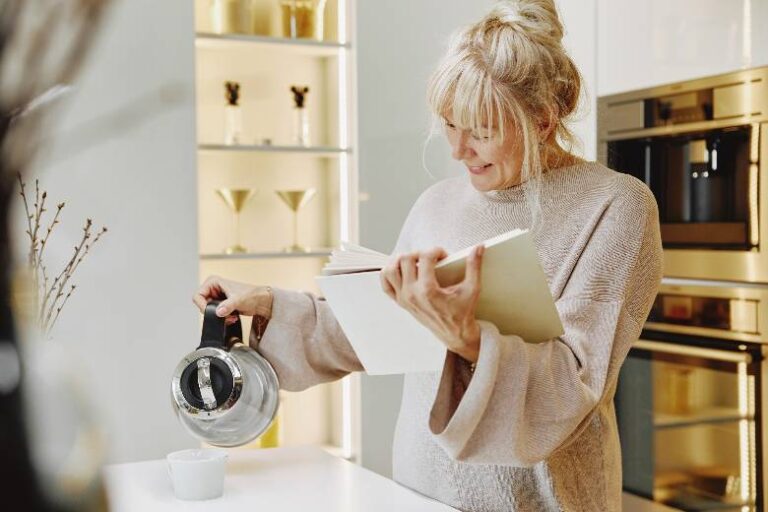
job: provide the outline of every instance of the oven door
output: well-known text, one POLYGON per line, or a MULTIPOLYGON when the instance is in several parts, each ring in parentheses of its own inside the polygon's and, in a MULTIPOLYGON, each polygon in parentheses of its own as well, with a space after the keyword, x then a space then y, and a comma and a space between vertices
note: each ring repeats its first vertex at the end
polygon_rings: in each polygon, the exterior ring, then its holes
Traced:
POLYGON ((659 205, 662 241, 665 251, 665 276, 755 282, 768 282, 768 254, 760 242, 768 235, 765 217, 760 212, 768 195, 768 123, 754 123, 744 125, 728 126, 696 131, 683 127, 658 135, 608 141, 606 151, 608 167, 631 174, 645 182, 653 192, 659 205))
POLYGON ((646 331, 632 349, 621 371, 615 402, 622 449, 623 484, 625 490, 681 510, 699 511, 707 510, 764 511, 762 484, 761 422, 755 406, 761 402, 761 345, 646 331))

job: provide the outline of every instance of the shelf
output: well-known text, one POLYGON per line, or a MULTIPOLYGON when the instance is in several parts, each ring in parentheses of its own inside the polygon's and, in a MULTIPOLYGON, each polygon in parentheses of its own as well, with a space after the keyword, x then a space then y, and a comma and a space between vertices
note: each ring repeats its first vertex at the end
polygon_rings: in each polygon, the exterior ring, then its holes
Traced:
POLYGON ((344 148, 324 146, 311 146, 307 147, 301 146, 254 145, 241 144, 237 145, 213 144, 198 144, 198 151, 225 152, 256 152, 279 153, 288 153, 322 157, 337 157, 342 154, 346 154, 352 151, 348 148, 344 148))
POLYGON ((752 507, 751 503, 747 501, 743 501, 737 498, 731 498, 711 496, 694 488, 681 487, 683 488, 673 490, 674 496, 669 499, 663 501, 663 504, 684 511, 699 512, 721 510, 738 510, 744 507, 752 507))
POLYGON ((681 415, 657 413, 655 416, 654 427, 658 429, 688 427, 703 424, 707 424, 731 422, 754 419, 750 416, 741 414, 737 409, 721 407, 711 407, 687 414, 679 414, 681 415))
POLYGON ((291 253, 287 252, 268 252, 250 253, 228 254, 221 253, 205 254, 200 255, 200 260, 237 260, 260 259, 272 259, 295 258, 310 258, 327 257, 331 255, 331 249, 320 248, 314 249, 309 252, 295 252, 291 253))
POLYGON ((196 44, 197 48, 215 49, 230 48, 234 46, 245 47, 265 47, 271 49, 281 49, 309 56, 330 57, 337 56, 340 51, 350 49, 352 45, 345 43, 318 41, 310 39, 297 39, 256 35, 237 34, 196 33, 196 44))

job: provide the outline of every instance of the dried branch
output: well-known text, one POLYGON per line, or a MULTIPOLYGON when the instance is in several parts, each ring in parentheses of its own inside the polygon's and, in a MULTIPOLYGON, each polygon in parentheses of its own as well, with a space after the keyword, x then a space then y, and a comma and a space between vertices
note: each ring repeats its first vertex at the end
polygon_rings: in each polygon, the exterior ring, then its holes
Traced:
POLYGON ((72 256, 51 283, 43 257, 44 251, 50 237, 59 221, 60 214, 66 204, 63 202, 59 203, 52 221, 47 226, 44 237, 40 239, 38 235, 43 224, 47 192, 41 190, 37 179, 35 201, 31 213, 26 193, 26 185, 19 174, 20 193, 24 202, 28 223, 28 233, 30 242, 29 263, 32 270, 38 296, 37 322, 43 332, 49 334, 59 317, 61 312, 77 286, 69 283, 78 268, 93 247, 108 230, 105 226, 93 236, 93 221, 87 218, 82 230, 82 237, 74 247, 72 256))
POLYGON ((63 202, 57 205, 57 210, 51 223, 47 228, 45 236, 40 243, 40 247, 35 268, 41 267, 42 263, 42 256, 48 240, 55 226, 55 225, 59 224, 59 217, 61 212, 65 205, 65 203, 63 202))

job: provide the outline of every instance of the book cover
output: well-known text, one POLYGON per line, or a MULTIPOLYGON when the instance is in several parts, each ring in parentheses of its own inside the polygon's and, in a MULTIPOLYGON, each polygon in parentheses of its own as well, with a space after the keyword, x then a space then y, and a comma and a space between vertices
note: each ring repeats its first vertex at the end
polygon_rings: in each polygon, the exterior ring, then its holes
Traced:
MULTIPOLYGON (((317 277, 319 287, 368 374, 392 374, 442 370, 446 347, 426 328, 381 289, 380 271, 391 258, 387 255, 345 242, 339 251, 334 252, 322 275, 317 277)), ((564 331, 530 234, 527 230, 514 230, 485 241, 485 250, 481 273, 481 291, 476 312, 477 319, 493 322, 502 334, 515 334, 532 343, 542 342, 562 335, 564 331)), ((445 257, 436 265, 435 272, 440 286, 449 286, 463 280, 467 257, 474 248, 469 247, 445 257)))

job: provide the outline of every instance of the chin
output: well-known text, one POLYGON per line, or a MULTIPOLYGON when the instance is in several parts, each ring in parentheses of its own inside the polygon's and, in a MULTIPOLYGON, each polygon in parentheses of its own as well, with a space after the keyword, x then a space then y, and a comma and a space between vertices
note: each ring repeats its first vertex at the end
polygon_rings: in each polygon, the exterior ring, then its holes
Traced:
POLYGON ((481 192, 487 192, 496 189, 496 181, 484 176, 479 176, 470 174, 470 180, 472 184, 475 189, 481 192))

